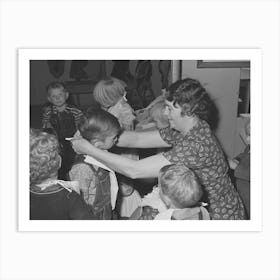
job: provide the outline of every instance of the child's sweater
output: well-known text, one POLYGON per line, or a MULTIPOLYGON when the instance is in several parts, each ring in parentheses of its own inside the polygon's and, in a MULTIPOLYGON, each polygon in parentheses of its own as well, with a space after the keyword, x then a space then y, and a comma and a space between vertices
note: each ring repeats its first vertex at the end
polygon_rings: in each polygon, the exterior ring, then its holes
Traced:
POLYGON ((83 157, 79 156, 72 167, 69 173, 70 179, 74 181, 78 181, 81 193, 86 203, 90 206, 92 211, 97 218, 97 219, 108 220, 112 219, 111 191, 110 188, 111 188, 109 171, 94 165, 85 162, 83 157))
POLYGON ((43 108, 42 124, 42 128, 53 128, 56 132, 58 136, 59 139, 63 139, 67 137, 72 137, 75 133, 77 129, 77 126, 79 122, 82 118, 83 117, 83 113, 77 108, 73 105, 67 104, 65 110, 59 112, 56 107, 51 104, 43 108))

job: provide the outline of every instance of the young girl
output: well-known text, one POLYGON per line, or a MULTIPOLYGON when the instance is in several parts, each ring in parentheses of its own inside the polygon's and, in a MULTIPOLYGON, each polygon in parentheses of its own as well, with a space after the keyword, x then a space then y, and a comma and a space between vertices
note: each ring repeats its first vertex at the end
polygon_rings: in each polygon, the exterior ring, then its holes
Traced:
MULTIPOLYGON (((113 182, 110 176, 110 171, 103 165, 93 159, 89 162, 84 156, 78 156, 69 173, 71 180, 79 181, 79 186, 83 197, 85 201, 90 207, 94 215, 101 220, 109 220, 113 218, 112 207, 113 209, 116 197, 112 197, 117 193, 117 181, 113 182)), ((86 139, 94 146, 103 150, 108 150, 115 144, 121 131, 120 125, 115 117, 102 109, 98 110, 91 110, 87 112, 84 118, 79 125, 79 131, 82 137, 86 139)))
MULTIPOLYGON (((118 120, 120 124, 122 129, 127 130, 134 130, 134 123, 135 117, 134 112, 130 105, 127 103, 126 96, 125 83, 118 79, 114 78, 110 78, 105 80, 98 82, 94 89, 93 94, 95 100, 100 104, 102 108, 110 113, 115 116, 118 120)), ((119 185, 121 192, 121 194, 118 200, 118 209, 122 217, 129 217, 133 212, 140 204, 141 198, 138 192, 134 189, 134 185, 133 180, 124 176, 119 174, 118 177, 119 185)), ((137 150, 129 150, 122 148, 114 148, 114 152, 125 156, 129 158, 137 160, 138 159, 137 150)))
POLYGON ((78 190, 77 182, 70 182, 59 180, 57 180, 58 173, 61 163, 61 158, 59 154, 59 142, 55 136, 39 130, 32 129, 30 132, 30 220, 57 220, 80 219, 95 219, 94 215, 91 212, 80 196, 74 189, 78 190))

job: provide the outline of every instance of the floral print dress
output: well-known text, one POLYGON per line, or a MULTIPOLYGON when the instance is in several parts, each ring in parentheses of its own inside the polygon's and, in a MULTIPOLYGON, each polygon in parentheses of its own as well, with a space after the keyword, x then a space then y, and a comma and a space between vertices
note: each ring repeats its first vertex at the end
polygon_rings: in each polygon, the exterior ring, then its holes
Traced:
POLYGON ((221 148, 216 138, 211 131, 209 126, 206 121, 199 120, 198 122, 185 136, 169 127, 159 131, 162 138, 166 143, 170 144, 173 148, 168 151, 163 153, 163 156, 172 163, 184 163, 186 166, 194 171, 203 187, 207 196, 209 207, 208 209, 211 219, 220 220, 237 220, 246 219, 244 207, 239 195, 233 185, 228 174, 228 166, 221 148))

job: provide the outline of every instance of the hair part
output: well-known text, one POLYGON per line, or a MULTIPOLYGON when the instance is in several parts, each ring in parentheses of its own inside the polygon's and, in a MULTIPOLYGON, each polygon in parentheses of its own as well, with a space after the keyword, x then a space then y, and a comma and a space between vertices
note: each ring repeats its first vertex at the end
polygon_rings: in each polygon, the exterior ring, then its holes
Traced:
POLYGON ((169 102, 173 102, 173 104, 176 108, 177 103, 182 109, 182 115, 195 116, 202 120, 206 120, 212 129, 216 129, 218 123, 219 117, 218 110, 214 102, 209 95, 205 89, 198 80, 187 78, 182 80, 177 81, 169 86, 166 98, 169 102))
POLYGON ((61 160, 59 153, 59 143, 57 139, 54 135, 49 134, 38 129, 31 129, 30 132, 30 185, 38 184, 51 177, 57 175, 58 169, 60 168, 61 160))
POLYGON ((193 171, 192 171, 183 164, 171 164, 161 168, 159 174, 159 184, 161 188, 163 194, 167 196, 178 208, 183 208, 195 206, 201 198, 203 194, 202 188, 197 179, 193 171))
POLYGON ((82 136, 89 141, 96 140, 104 141, 108 137, 114 135, 119 135, 121 132, 121 128, 117 118, 105 110, 93 108, 95 109, 90 109, 86 112, 84 117, 80 123, 79 122, 78 128, 82 136))
POLYGON ((93 96, 97 103, 98 102, 102 107, 106 108, 110 107, 116 104, 124 95, 126 91, 126 84, 122 81, 116 78, 111 77, 103 80, 99 81, 94 88, 93 92, 93 96))

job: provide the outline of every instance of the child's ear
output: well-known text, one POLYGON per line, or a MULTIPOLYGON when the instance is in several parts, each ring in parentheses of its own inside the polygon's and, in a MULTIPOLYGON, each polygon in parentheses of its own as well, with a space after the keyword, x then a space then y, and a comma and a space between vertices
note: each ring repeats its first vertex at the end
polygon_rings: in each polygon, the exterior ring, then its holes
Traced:
POLYGON ((65 99, 67 100, 69 96, 69 94, 66 90, 65 92, 65 99))

